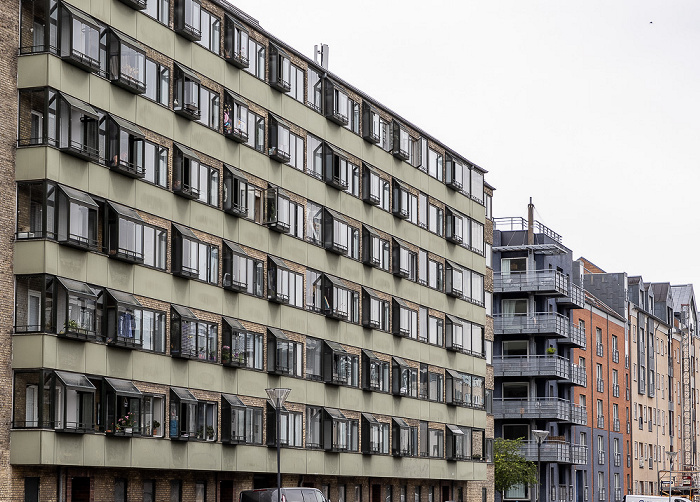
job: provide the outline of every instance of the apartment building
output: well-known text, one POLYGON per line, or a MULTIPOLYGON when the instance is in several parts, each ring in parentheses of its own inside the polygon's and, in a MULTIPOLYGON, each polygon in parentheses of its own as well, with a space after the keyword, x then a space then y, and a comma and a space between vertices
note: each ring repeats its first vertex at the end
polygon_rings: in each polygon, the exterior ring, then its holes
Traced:
MULTIPOLYGON (((492 194, 483 169, 335 74, 264 30, 259 22, 222 0, 11 0, 0 4, 2 45, 0 97, 9 117, 0 127, 2 155, 3 259, 2 400, 0 500, 232 501, 242 489, 276 486, 276 441, 280 441, 283 485, 318 487, 334 502, 437 502, 493 499, 493 467, 487 463, 495 427, 489 404, 493 385, 491 294, 492 194), (266 395, 267 388, 292 389, 279 410, 266 395)), ((528 293, 555 331, 524 336, 538 355, 551 343, 568 365, 571 344, 583 344, 583 332, 569 324, 571 256, 548 230, 545 245, 562 251, 551 258, 526 245, 530 268, 563 267, 544 274, 556 281, 556 291, 528 293)), ((572 440, 560 417, 548 414, 521 423, 546 427, 566 445, 572 440)), ((538 393, 554 401, 570 400, 571 381, 542 380, 538 393)), ((546 482, 567 486, 571 476, 558 457, 547 463, 546 482)))
POLYGON ((503 500, 530 500, 575 501, 584 496, 583 483, 576 483, 578 468, 589 464, 588 448, 574 436, 574 425, 587 425, 586 407, 575 402, 575 388, 586 385, 585 369, 573 359, 574 348, 586 348, 586 325, 575 322, 574 311, 585 307, 581 263, 573 261, 571 251, 564 246, 560 235, 533 219, 533 207, 530 203, 527 218, 497 218, 495 223, 493 251, 494 285, 493 305, 494 317, 494 364, 495 380, 493 404, 496 437, 523 440, 523 454, 528 460, 541 462, 539 495, 526 486, 515 487, 504 494, 503 500), (532 431, 546 431, 548 435, 539 446, 532 431))

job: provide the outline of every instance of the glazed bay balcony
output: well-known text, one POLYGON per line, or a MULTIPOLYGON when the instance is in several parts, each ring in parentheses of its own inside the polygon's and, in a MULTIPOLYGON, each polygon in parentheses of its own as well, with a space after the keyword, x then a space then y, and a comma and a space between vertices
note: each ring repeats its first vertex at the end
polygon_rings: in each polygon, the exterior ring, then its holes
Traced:
POLYGON ((579 425, 587 425, 587 421, 586 408, 572 403, 569 399, 555 398, 534 398, 530 399, 508 398, 493 398, 493 412, 495 420, 510 419, 543 419, 549 421, 558 421, 571 423, 579 425))
POLYGON ((495 356, 493 359, 494 373, 496 377, 521 377, 519 376, 557 378, 567 380, 571 380, 571 373, 572 365, 569 359, 559 356, 532 355, 534 356, 495 356))
MULTIPOLYGON (((588 462, 587 447, 584 445, 580 445, 558 440, 546 440, 541 446, 541 462, 547 462, 566 463, 580 465, 586 465, 588 462)), ((523 441, 521 447, 521 453, 527 460, 536 462, 538 459, 538 446, 536 441, 523 441)))
POLYGON ((555 270, 534 270, 536 271, 501 273, 494 273, 494 293, 502 293, 521 292, 552 295, 559 295, 563 296, 569 293, 569 280, 567 276, 555 270))
POLYGON ((557 303, 560 305, 573 308, 585 308, 585 290, 581 287, 572 283, 569 280, 569 289, 565 296, 556 299, 557 303))
POLYGON ((496 335, 523 334, 541 334, 550 337, 560 337, 559 344, 569 344, 584 348, 586 347, 585 329, 575 325, 565 316, 558 313, 542 312, 544 313, 524 314, 498 314, 494 315, 494 331, 496 335))

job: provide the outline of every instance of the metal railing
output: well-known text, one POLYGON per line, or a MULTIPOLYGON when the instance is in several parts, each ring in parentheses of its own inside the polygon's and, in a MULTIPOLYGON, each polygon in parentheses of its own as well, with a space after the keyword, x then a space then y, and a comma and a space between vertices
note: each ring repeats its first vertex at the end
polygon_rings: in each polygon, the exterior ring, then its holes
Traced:
POLYGON ((587 379, 586 368, 577 364, 572 364, 571 375, 571 379, 572 383, 585 387, 587 386, 587 379))
POLYGON ((572 283, 573 282, 569 281, 569 289, 564 298, 557 298, 557 303, 564 304, 569 304, 576 307, 581 308, 585 307, 585 291, 582 287, 572 283))
POLYGON ((605 418, 604 416, 598 416, 597 419, 597 427, 601 429, 603 429, 604 428, 605 418))
POLYGON ((493 413, 496 419, 518 419, 522 418, 531 419, 546 419, 559 420, 578 424, 579 425, 587 425, 587 416, 585 407, 574 404, 569 400, 558 398, 539 398, 527 399, 507 398, 493 399, 493 413))
POLYGON ((612 359, 614 363, 619 363, 619 350, 616 349, 612 351, 612 359))
POLYGON ((598 378, 597 377, 596 382, 597 391, 602 393, 605 389, 604 381, 602 378, 598 378))
POLYGON ((598 451, 598 464, 601 465, 605 465, 605 452, 603 451, 598 451))
MULTIPOLYGON (((528 231, 528 223, 527 219, 520 217, 501 217, 499 218, 494 218, 494 229, 501 231, 528 231)), ((535 234, 543 234, 549 237, 560 244, 562 241, 561 235, 555 232, 536 220, 533 220, 533 229, 535 234)))
POLYGON ((618 419, 613 419, 613 431, 615 432, 619 432, 620 430, 620 420, 618 419))
POLYGON ((614 453, 614 466, 616 467, 620 467, 621 463, 621 455, 618 451, 617 453, 614 453))
POLYGON ((614 384, 612 389, 613 397, 619 397, 620 391, 619 384, 614 384))
POLYGON ((495 334, 503 335, 514 334, 537 334, 554 335, 564 338, 559 343, 570 343, 576 345, 582 348, 586 348, 585 328, 573 324, 569 318, 558 313, 554 313, 544 312, 545 313, 521 314, 498 314, 494 315, 494 328, 495 334))
MULTIPOLYGON (((581 465, 588 463, 587 447, 583 445, 578 445, 560 441, 545 441, 541 446, 541 462, 552 462, 567 463, 581 465)), ((537 461, 538 453, 538 447, 536 441, 524 441, 521 445, 521 454, 528 460, 533 461, 537 461)))
POLYGON ((559 356, 554 355, 550 356, 538 355, 533 356, 498 356, 493 358, 494 374, 497 376, 541 376, 556 377, 564 379, 569 379, 571 374, 571 364, 569 359, 559 356))
POLYGON ((494 293, 520 292, 532 292, 568 294, 569 288, 569 278, 560 272, 553 270, 536 270, 534 271, 501 273, 494 273, 494 293))

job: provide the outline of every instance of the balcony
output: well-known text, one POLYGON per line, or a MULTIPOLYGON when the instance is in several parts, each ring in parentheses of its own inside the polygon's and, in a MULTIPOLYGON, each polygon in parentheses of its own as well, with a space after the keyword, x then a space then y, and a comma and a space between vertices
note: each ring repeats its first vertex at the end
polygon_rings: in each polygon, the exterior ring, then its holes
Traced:
POLYGON ((496 420, 503 419, 534 419, 557 420, 586 426, 587 422, 586 408, 578 405, 573 404, 570 400, 558 398, 544 398, 528 399, 506 398, 495 398, 493 401, 493 413, 496 420))
POLYGON ((569 281, 569 289, 566 296, 556 299, 556 302, 560 305, 567 307, 576 308, 585 308, 585 292, 583 288, 579 286, 574 284, 569 281))
MULTIPOLYGON (((541 446, 541 462, 545 462, 567 463, 571 464, 584 465, 588 463, 587 448, 585 445, 578 445, 556 440, 547 440, 541 446)), ((536 441, 524 441, 521 446, 521 453, 528 461, 537 461, 538 457, 538 447, 536 441)))
POLYGON ((494 331, 496 335, 523 334, 541 334, 550 337, 560 337, 559 344, 571 344, 582 348, 586 347, 585 329, 581 327, 574 325, 567 317, 557 313, 535 313, 533 314, 507 314, 509 315, 498 314, 494 316, 494 331))
POLYGON ((604 353, 604 347, 602 343, 598 342, 597 344, 596 342, 596 355, 599 357, 603 357, 604 353))
POLYGON ((597 378, 596 381, 596 385, 597 391, 602 393, 605 389, 604 380, 601 378, 597 378))
POLYGON ((554 295, 566 295, 569 289, 569 280, 567 276, 555 270, 536 270, 536 271, 501 273, 494 273, 494 293, 526 292, 531 293, 554 295))
POLYGON ((570 381, 575 385, 586 387, 587 385, 587 381, 586 368, 577 364, 572 364, 571 375, 570 381))
POLYGON ((522 376, 533 377, 540 377, 559 378, 567 380, 571 378, 571 364, 569 360, 560 356, 551 356, 537 355, 535 356, 502 356, 493 358, 494 372, 495 376, 500 377, 518 377, 522 376))
POLYGON ((620 390, 619 385, 620 384, 614 384, 613 387, 613 397, 619 397, 620 390))
POLYGON ((613 363, 619 363, 619 350, 615 349, 612 352, 612 359, 613 363))

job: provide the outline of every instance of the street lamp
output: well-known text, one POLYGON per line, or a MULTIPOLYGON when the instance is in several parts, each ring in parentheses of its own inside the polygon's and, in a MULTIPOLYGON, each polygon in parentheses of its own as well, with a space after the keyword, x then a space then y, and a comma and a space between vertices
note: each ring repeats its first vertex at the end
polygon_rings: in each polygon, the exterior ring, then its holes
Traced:
POLYGON ((674 479, 673 472, 673 467, 674 461, 678 454, 678 451, 666 451, 667 456, 668 454, 670 464, 669 477, 669 500, 670 502, 672 491, 672 484, 674 479))
POLYGON ((281 435, 280 431, 281 425, 281 410, 291 390, 288 388, 268 388, 266 391, 276 410, 276 432, 277 462, 277 482, 278 502, 281 502, 281 481, 280 458, 280 439, 281 435))
POLYGON ((537 443, 538 462, 537 467, 537 488, 536 501, 539 502, 539 498, 541 489, 540 472, 541 474, 541 446, 542 444, 549 434, 549 431, 545 430, 532 430, 532 433, 537 443))

